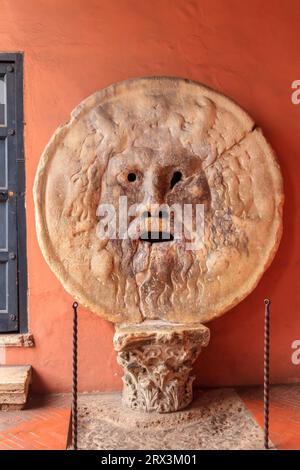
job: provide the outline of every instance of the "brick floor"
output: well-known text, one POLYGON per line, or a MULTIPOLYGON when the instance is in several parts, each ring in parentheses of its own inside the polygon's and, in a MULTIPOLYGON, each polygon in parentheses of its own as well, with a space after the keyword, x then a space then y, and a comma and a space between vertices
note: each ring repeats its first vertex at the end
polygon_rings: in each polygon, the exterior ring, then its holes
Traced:
MULTIPOLYGON (((300 450, 300 384, 292 384, 290 385, 280 385, 271 387, 270 394, 270 419, 269 426, 270 438, 278 450, 300 450)), ((262 387, 250 387, 252 388, 238 389, 237 391, 240 396, 261 427, 263 427, 263 391, 262 387)))
POLYGON ((70 410, 70 397, 66 395, 56 395, 58 396, 38 397, 33 397, 29 403, 27 409, 20 411, 0 411, 0 450, 65 450, 67 446, 67 440, 71 413, 70 410))
MULTIPOLYGON (((52 395, 44 397, 33 397, 29 402, 27 409, 20 411, 0 411, 0 450, 66 450, 71 413, 70 408, 70 395, 52 395)), ((278 449, 287 450, 295 449, 300 450, 300 384, 272 386, 270 396, 270 439, 278 449)), ((245 387, 236 390, 260 426, 263 428, 263 394, 262 387, 245 387)))

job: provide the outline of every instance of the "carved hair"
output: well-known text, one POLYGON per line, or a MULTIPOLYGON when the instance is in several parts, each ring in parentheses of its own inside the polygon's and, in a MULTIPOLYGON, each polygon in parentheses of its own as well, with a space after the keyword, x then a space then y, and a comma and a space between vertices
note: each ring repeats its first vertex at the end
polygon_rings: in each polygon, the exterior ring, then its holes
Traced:
POLYGON ((66 215, 72 217, 76 233, 89 230, 95 224, 96 211, 101 192, 101 179, 107 167, 109 159, 116 154, 121 153, 135 144, 136 134, 141 134, 144 141, 150 140, 161 130, 171 139, 178 139, 184 147, 187 147, 205 163, 204 167, 210 165, 216 158, 215 152, 210 148, 205 140, 208 130, 213 126, 216 116, 215 106, 210 100, 202 97, 200 102, 195 101, 187 106, 185 111, 189 116, 193 116, 193 121, 186 119, 181 110, 172 110, 164 97, 159 97, 159 102, 151 97, 152 106, 146 117, 140 115, 140 110, 116 107, 117 109, 101 106, 93 110, 87 118, 87 135, 79 152, 80 169, 72 176, 70 184, 72 188, 69 192, 73 197, 67 199, 66 208, 66 215))

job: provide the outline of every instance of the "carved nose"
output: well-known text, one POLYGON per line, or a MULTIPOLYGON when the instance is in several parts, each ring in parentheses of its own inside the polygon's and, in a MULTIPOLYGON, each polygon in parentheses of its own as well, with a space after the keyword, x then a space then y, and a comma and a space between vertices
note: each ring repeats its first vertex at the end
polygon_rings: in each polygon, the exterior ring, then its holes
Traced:
POLYGON ((151 211, 151 206, 160 205, 164 202, 163 192, 163 188, 160 179, 158 175, 150 169, 145 175, 143 186, 143 204, 145 208, 144 211, 151 211))

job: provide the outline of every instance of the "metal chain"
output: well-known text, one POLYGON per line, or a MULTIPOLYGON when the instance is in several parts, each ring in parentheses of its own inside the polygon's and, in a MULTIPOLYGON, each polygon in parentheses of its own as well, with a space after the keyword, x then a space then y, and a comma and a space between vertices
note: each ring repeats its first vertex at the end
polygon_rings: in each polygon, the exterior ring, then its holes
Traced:
POLYGON ((269 379, 269 373, 270 351, 270 302, 269 298, 264 300, 265 308, 264 335, 264 448, 269 450, 269 384, 270 386, 269 379))
POLYGON ((77 313, 78 303, 74 301, 73 306, 73 369, 72 392, 72 442, 73 450, 77 450, 77 367, 78 369, 77 360, 77 351, 78 329, 78 324, 77 313))

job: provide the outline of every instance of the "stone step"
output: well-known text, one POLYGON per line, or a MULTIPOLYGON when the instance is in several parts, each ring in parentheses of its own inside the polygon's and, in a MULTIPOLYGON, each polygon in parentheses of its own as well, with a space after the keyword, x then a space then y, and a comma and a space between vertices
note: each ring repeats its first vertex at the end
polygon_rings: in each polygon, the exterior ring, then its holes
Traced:
POLYGON ((31 383, 32 368, 30 365, 14 366, 8 366, 0 365, 0 409, 23 409, 27 401, 29 387, 30 381, 31 383))

